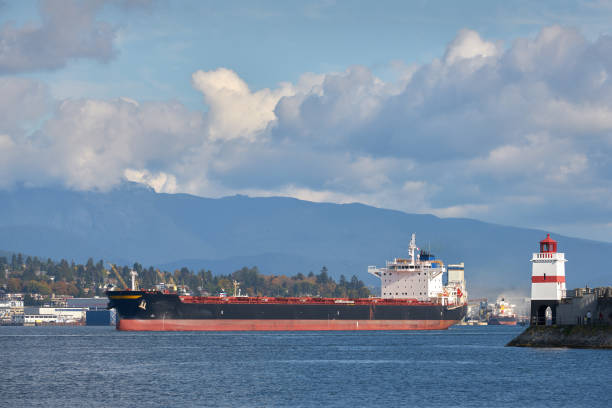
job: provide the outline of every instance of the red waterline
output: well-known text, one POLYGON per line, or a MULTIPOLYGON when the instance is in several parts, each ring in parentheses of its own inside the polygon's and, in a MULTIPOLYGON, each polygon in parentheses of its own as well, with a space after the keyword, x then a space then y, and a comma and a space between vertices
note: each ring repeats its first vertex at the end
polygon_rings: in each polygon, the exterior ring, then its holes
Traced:
POLYGON ((121 319, 117 325, 117 330, 134 331, 322 331, 345 330, 349 331, 360 330, 443 330, 456 323, 456 320, 307 320, 261 319, 121 319))

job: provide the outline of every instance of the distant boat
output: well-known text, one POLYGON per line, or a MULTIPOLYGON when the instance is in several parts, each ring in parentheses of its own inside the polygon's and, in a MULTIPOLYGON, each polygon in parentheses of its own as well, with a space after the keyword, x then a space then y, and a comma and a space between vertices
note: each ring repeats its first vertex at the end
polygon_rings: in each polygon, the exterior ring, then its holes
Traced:
POLYGON ((514 310, 515 306, 506 302, 504 298, 498 298, 495 304, 494 309, 488 321, 488 325, 508 325, 513 326, 517 325, 518 320, 516 314, 514 310))

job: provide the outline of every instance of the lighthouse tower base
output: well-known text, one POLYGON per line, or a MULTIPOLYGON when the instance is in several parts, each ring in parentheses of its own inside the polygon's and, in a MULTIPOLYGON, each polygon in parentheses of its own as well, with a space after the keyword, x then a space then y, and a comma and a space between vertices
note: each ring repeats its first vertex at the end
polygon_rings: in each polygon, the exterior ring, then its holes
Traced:
POLYGON ((530 325, 546 325, 546 313, 548 308, 552 309, 551 310, 551 315, 552 319, 551 324, 553 325, 557 324, 557 309, 560 302, 559 300, 549 300, 531 300, 531 312, 530 325))

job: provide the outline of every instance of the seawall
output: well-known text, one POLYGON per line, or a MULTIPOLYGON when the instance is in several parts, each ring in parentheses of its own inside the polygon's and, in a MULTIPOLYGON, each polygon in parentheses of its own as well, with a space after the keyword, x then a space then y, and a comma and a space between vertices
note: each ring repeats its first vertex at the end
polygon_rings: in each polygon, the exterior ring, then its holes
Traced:
POLYGON ((522 347, 552 347, 585 348, 612 349, 612 326, 608 325, 558 325, 556 326, 530 326, 522 333, 507 344, 507 346, 522 347))

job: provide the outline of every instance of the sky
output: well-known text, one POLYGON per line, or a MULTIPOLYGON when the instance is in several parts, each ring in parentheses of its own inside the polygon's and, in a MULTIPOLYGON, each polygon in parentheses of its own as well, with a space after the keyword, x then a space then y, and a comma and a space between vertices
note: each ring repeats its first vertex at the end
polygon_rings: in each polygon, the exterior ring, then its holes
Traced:
POLYGON ((160 192, 216 197, 238 194, 253 196, 288 196, 311 201, 345 203, 356 202, 413 213, 472 218, 506 225, 539 228, 567 235, 612 242, 612 1, 330 1, 254 1, 57 0, 51 1, 0 1, 0 189, 28 186, 107 191, 129 181, 144 183, 160 192))

